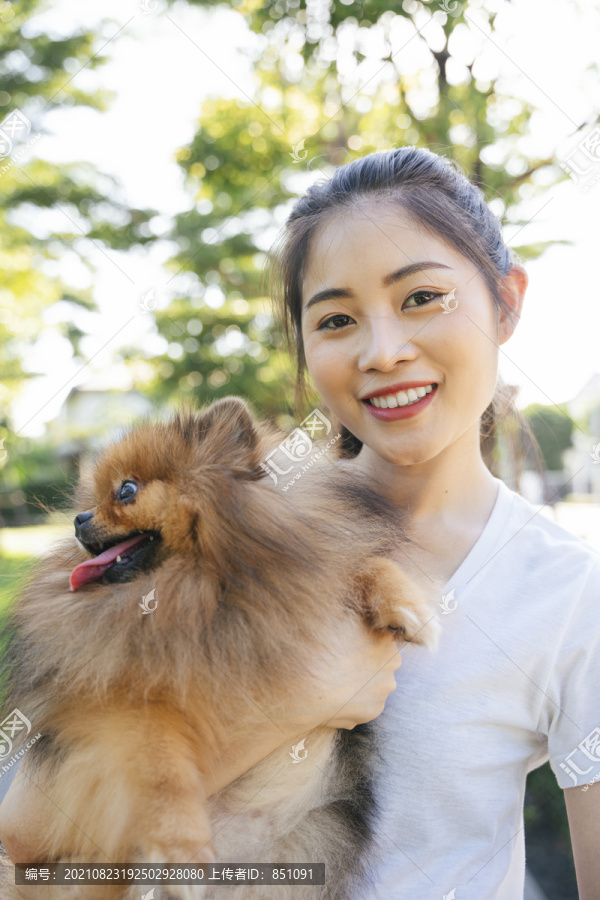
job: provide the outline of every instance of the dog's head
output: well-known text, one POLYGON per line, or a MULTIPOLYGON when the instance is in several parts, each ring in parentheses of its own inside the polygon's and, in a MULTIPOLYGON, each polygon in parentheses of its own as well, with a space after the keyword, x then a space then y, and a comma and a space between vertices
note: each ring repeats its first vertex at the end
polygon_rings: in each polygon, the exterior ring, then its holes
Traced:
POLYGON ((198 414, 190 409, 178 414, 169 422, 156 424, 145 423, 105 450, 94 465, 91 478, 82 478, 77 498, 84 510, 76 515, 74 522, 77 540, 90 556, 71 573, 71 590, 76 590, 91 582, 107 584, 127 582, 158 567, 164 560, 178 554, 190 560, 200 559, 203 549, 218 530, 225 511, 240 482, 255 481, 265 476, 261 463, 269 427, 254 420, 243 400, 232 396, 217 401, 198 414))

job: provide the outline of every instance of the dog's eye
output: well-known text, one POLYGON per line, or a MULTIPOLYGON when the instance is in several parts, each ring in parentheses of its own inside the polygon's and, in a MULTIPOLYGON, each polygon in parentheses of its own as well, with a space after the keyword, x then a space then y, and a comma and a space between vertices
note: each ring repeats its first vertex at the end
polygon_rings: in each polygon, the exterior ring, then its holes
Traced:
POLYGON ((124 481, 119 490, 117 496, 118 500, 124 501, 132 499, 135 495, 137 493, 138 487, 136 483, 132 481, 124 481))

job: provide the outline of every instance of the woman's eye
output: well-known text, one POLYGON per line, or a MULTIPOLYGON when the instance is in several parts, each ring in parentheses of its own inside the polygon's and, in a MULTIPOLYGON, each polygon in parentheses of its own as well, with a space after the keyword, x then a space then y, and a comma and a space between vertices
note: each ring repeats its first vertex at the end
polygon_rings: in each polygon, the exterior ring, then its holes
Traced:
POLYGON ((402 308, 406 308, 410 301, 416 298, 416 301, 413 307, 419 307, 427 304, 435 299, 442 298, 446 295, 442 293, 438 293, 431 291, 419 290, 410 295, 406 300, 402 308))
POLYGON ((342 322, 341 325, 339 320, 350 320, 350 316, 343 314, 336 314, 331 316, 325 320, 319 325, 317 330, 338 330, 346 324, 346 322, 342 322), (329 323, 337 323, 334 325, 330 327, 329 323))
POLYGON ((119 490, 117 496, 119 500, 123 501, 131 499, 137 493, 138 487, 136 483, 132 481, 124 481, 119 490))

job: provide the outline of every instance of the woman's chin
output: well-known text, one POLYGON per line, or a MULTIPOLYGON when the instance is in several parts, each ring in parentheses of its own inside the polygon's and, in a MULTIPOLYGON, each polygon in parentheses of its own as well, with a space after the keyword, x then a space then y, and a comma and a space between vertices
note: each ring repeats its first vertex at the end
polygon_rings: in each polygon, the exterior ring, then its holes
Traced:
POLYGON ((364 452, 366 444, 361 450, 360 456, 365 464, 370 464, 372 470, 375 474, 377 470, 377 461, 384 461, 389 464, 399 467, 417 466, 427 464, 439 454, 440 450, 429 446, 422 446, 407 448, 406 445, 394 447, 393 443, 380 444, 372 439, 367 453, 364 452))

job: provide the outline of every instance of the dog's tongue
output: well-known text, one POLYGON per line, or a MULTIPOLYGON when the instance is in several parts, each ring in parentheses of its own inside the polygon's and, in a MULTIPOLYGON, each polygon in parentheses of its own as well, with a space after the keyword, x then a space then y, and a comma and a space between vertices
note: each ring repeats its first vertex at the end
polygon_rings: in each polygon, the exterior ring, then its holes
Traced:
POLYGON ((121 543, 111 547, 92 559, 89 559, 78 565, 71 574, 70 579, 70 590, 75 591, 86 583, 99 580, 105 571, 112 566, 119 555, 123 555, 131 548, 138 544, 148 536, 145 534, 140 534, 126 540, 121 543))

